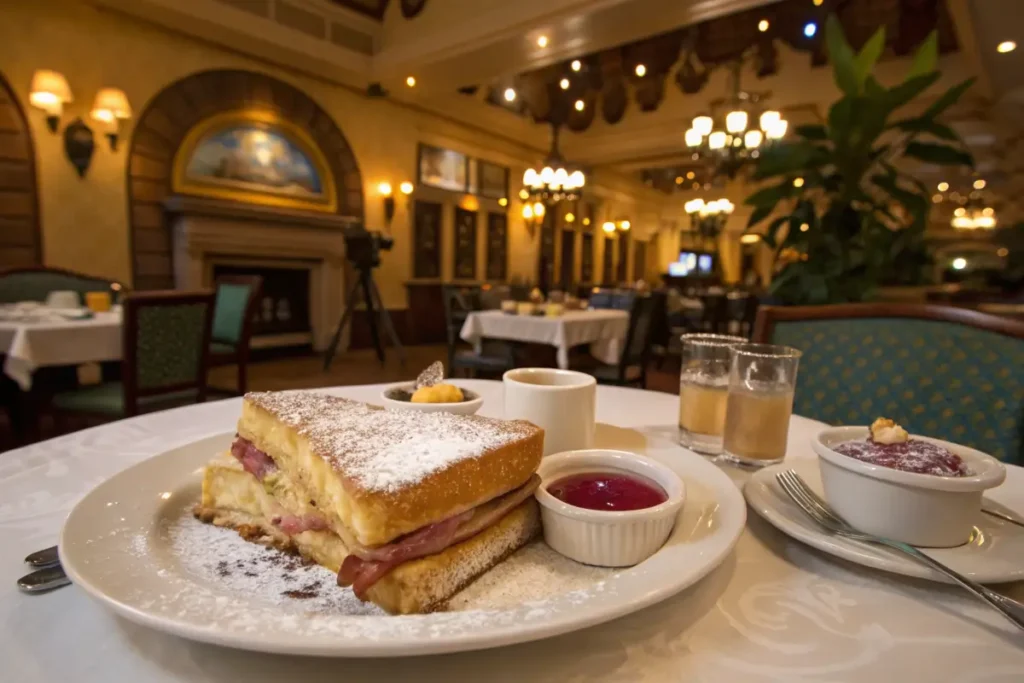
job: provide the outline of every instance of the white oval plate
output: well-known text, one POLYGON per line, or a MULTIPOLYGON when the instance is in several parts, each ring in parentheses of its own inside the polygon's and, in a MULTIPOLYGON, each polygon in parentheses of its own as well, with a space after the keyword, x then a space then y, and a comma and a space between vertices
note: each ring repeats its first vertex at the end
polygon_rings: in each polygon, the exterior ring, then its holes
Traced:
MULTIPOLYGON (((945 582, 945 578, 894 550, 843 538, 827 533, 791 501, 775 480, 776 473, 789 469, 795 470, 815 492, 824 497, 817 459, 801 458, 764 468, 753 475, 744 488, 746 499, 755 511, 773 525, 788 535, 819 550, 862 565, 903 575, 945 582)), ((976 523, 974 536, 971 542, 954 548, 922 549, 927 554, 973 580, 984 584, 1024 580, 1024 528, 982 513, 976 523)), ((1005 512, 1024 518, 1024 469, 1008 467, 1006 481, 1000 486, 985 493, 986 500, 998 503, 1005 512)))
POLYGON ((663 600, 697 582, 725 559, 745 527, 746 506, 736 485, 712 463, 673 444, 648 441, 645 453, 673 468, 685 481, 689 498, 666 545, 645 563, 618 572, 590 589, 575 590, 524 603, 512 609, 459 611, 400 617, 311 612, 299 601, 275 602, 229 590, 215 578, 188 571, 166 536, 167 525, 182 517, 200 497, 202 468, 215 454, 227 448, 234 435, 227 432, 160 454, 125 470, 96 487, 75 506, 64 525, 59 543, 62 564, 74 583, 121 616, 146 626, 190 639, 250 650, 305 655, 359 657, 404 656, 473 650, 535 640, 581 629, 619 617, 663 600))

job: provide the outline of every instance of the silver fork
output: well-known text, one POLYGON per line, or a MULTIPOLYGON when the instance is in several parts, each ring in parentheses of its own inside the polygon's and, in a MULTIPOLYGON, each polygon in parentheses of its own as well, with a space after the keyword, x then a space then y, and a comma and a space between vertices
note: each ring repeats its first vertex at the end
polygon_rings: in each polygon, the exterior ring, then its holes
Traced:
POLYGON ((777 481, 789 497, 810 517, 817 523, 833 534, 850 539, 884 546, 901 552, 915 560, 943 574, 998 611, 1018 627, 1024 630, 1024 605, 987 588, 962 575, 909 544, 860 532, 852 527, 834 512, 804 481, 794 470, 786 470, 775 475, 777 481))

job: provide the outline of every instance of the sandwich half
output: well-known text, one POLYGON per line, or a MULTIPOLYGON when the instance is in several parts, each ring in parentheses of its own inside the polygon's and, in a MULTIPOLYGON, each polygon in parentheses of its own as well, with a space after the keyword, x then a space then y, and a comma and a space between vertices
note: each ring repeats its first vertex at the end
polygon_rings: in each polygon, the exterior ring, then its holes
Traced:
POLYGON ((294 551, 337 572, 340 586, 351 586, 358 597, 374 602, 391 613, 417 613, 437 609, 466 584, 526 543, 539 532, 539 515, 532 495, 540 481, 536 473, 542 455, 543 431, 530 423, 437 413, 393 411, 322 394, 300 392, 248 393, 230 454, 211 461, 204 475, 203 498, 195 513, 201 520, 238 530, 247 539, 294 551))

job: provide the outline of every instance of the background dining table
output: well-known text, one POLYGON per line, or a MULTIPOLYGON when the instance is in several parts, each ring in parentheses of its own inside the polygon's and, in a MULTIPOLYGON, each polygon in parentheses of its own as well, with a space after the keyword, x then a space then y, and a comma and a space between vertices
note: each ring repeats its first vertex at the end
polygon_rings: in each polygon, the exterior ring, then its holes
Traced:
POLYGON ((619 363, 629 324, 629 312, 623 310, 600 309, 594 310, 566 311, 558 316, 524 315, 508 314, 495 310, 469 312, 460 333, 462 339, 474 345, 479 352, 483 339, 496 339, 553 346, 557 349, 557 366, 562 369, 569 368, 569 350, 574 346, 590 344, 591 355, 602 362, 612 365, 619 363))
MULTIPOLYGON (((662 603, 608 623, 546 640, 475 652, 400 659, 335 660, 267 655, 196 643, 145 628, 113 615, 73 586, 40 596, 19 594, 14 581, 27 570, 21 559, 30 552, 53 544, 69 510, 86 492, 116 472, 155 454, 232 428, 240 411, 240 398, 145 415, 61 437, 0 455, 0 624, 0 680, 21 683, 260 682, 283 681, 359 683, 481 681, 489 683, 647 681, 778 683, 916 681, 1010 683, 1024 680, 1024 636, 996 613, 952 586, 883 573, 827 556, 789 538, 752 513, 732 555, 699 583, 662 603)), ((626 443, 676 438, 677 396, 601 385, 596 403, 599 426, 626 443)), ((823 425, 800 417, 791 420, 787 459, 814 458, 808 441, 823 425)), ((497 382, 465 380, 485 400, 481 415, 502 416, 502 385, 497 382)), ((358 400, 377 401, 382 385, 334 389, 329 392, 358 400)), ((738 487, 750 477, 744 470, 726 469, 738 487)), ((1016 598, 1024 597, 1021 583, 999 588, 1016 598)))
POLYGON ((36 320, 0 319, 0 352, 5 354, 4 373, 16 382, 23 391, 28 391, 32 385, 32 377, 35 370, 45 366, 68 366, 91 362, 120 360, 122 352, 122 316, 119 310, 91 314, 85 319, 68 319, 55 314, 43 316, 36 320))

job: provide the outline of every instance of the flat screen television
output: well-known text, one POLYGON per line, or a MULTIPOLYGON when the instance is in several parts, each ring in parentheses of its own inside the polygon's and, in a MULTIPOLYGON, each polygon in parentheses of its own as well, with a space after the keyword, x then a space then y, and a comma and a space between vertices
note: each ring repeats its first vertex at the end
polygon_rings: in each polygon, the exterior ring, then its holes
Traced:
POLYGON ((677 261, 669 264, 668 271, 669 275, 678 277, 695 276, 709 276, 713 274, 714 270, 714 259, 713 254, 688 251, 682 251, 677 261))

